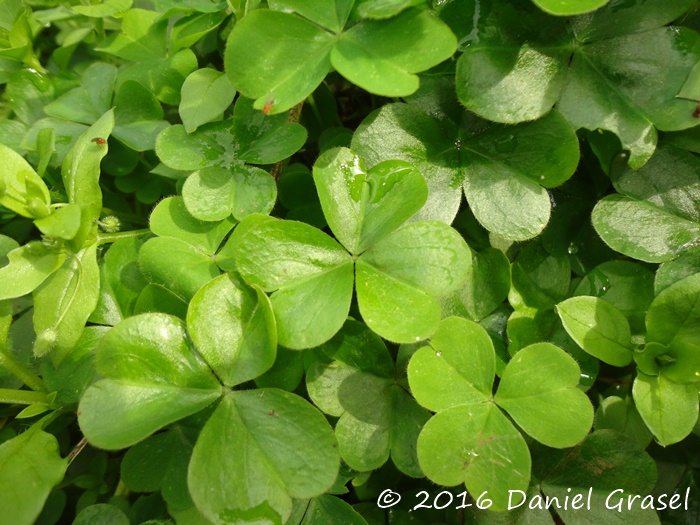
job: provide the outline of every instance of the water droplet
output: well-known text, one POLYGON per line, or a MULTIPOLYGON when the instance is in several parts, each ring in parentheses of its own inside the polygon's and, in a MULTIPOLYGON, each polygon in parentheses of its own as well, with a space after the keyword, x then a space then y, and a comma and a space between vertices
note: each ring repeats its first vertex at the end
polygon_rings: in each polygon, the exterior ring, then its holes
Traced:
POLYGON ((454 145, 455 149, 460 150, 461 150, 462 144, 462 143, 461 139, 457 139, 456 141, 455 139, 454 145))
POLYGON ((568 246, 567 251, 570 255, 576 254, 579 250, 578 246, 573 242, 568 246))
POLYGON ((544 174, 543 176, 542 174, 540 177, 540 180, 544 180, 545 178, 544 174))
POLYGON ((442 353, 439 351, 437 351, 435 355, 437 356, 435 357, 440 357, 442 353))
POLYGON ((416 336, 416 341, 420 341, 420 337, 418 336, 416 336))
POLYGON ((598 269, 594 269, 587 275, 587 279, 591 288, 590 292, 592 296, 601 297, 606 293, 610 286, 609 280, 605 274, 598 269))

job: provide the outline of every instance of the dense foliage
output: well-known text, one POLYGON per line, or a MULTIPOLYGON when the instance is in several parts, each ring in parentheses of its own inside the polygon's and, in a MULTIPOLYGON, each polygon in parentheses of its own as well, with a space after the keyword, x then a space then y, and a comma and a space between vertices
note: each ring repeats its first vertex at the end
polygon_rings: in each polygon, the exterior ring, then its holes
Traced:
POLYGON ((688 0, 3 0, 0 4, 0 417, 0 524, 153 525, 493 524, 692 524, 700 521, 700 459, 698 409, 700 363, 700 2, 688 0), (588 500, 584 510, 568 502, 588 500))

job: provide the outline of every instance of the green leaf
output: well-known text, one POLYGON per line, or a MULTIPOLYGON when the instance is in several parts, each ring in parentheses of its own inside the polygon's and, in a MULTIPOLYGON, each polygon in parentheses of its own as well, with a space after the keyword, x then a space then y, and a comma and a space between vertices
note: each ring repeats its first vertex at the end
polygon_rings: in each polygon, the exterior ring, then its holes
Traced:
POLYGON ((142 440, 163 426, 199 411, 221 396, 221 387, 206 364, 197 354, 187 336, 184 323, 177 318, 163 314, 144 314, 129 318, 110 330, 101 340, 96 357, 97 370, 104 379, 90 386, 80 401, 78 418, 81 429, 89 442, 97 447, 112 450, 128 447, 142 440))
POLYGON ((136 492, 151 492, 161 490, 165 500, 172 506, 176 508, 184 508, 193 506, 187 487, 187 469, 197 435, 187 428, 176 427, 171 430, 154 435, 139 443, 127 451, 120 466, 121 477, 129 489, 136 492))
POLYGON ((645 424, 635 406, 630 395, 624 399, 617 396, 610 396, 602 400, 596 412, 595 419, 595 430, 610 429, 624 435, 637 443, 641 449, 645 449, 650 443, 653 436, 645 424))
POLYGON ((469 318, 479 321, 491 314, 507 297, 510 286, 510 263, 503 252, 494 248, 488 248, 472 256, 472 266, 466 284, 459 290, 441 300, 443 308, 443 316, 448 304, 464 311, 469 318))
POLYGON ((236 219, 241 220, 247 216, 255 213, 264 214, 270 213, 276 201, 277 190, 274 178, 267 172, 257 167, 233 165, 230 169, 218 168, 205 168, 194 173, 188 177, 183 186, 182 191, 184 203, 190 213, 198 219, 206 221, 218 221, 233 215, 236 219))
POLYGON ((394 97, 410 95, 418 89, 419 80, 416 74, 430 68, 451 57, 457 48, 456 38, 444 23, 424 10, 410 9, 388 20, 368 20, 354 26, 340 36, 330 55, 333 66, 340 74, 363 89, 379 95, 394 97))
POLYGON ((217 29, 226 18, 227 14, 223 8, 209 13, 199 14, 193 14, 184 17, 176 21, 170 33, 170 49, 172 53, 183 48, 193 47, 198 41, 217 29))
POLYGON ((322 208, 329 225, 338 240, 353 254, 361 253, 402 224, 422 207, 427 197, 427 188, 421 174, 408 163, 400 161, 387 161, 376 165, 367 173, 360 158, 347 148, 334 148, 323 153, 315 163, 313 173, 322 208))
POLYGON ((138 266, 138 252, 143 243, 137 238, 126 238, 115 241, 106 253, 100 267, 100 294, 97 305, 89 320, 95 323, 114 326, 124 319, 134 314, 136 302, 147 283, 138 266))
POLYGON ((225 73, 208 68, 204 68, 191 73, 182 85, 181 100, 179 107, 179 113, 186 131, 190 133, 201 125, 213 120, 224 112, 232 102, 236 92, 225 73))
POLYGON ((86 326, 77 342, 57 367, 49 360, 43 360, 41 364, 41 376, 49 392, 56 392, 56 402, 63 404, 77 404, 85 391, 97 378, 95 367, 95 351, 100 340, 109 329, 109 327, 99 326, 86 326))
POLYGON ((99 185, 100 171, 100 162, 107 153, 107 145, 91 141, 95 138, 107 139, 111 133, 114 126, 114 115, 113 110, 109 110, 101 117, 86 131, 82 134, 64 159, 61 171, 67 195, 71 204, 77 204, 86 209, 89 216, 94 219, 99 217, 102 209, 102 192, 99 185))
POLYGON ((292 498, 310 498, 320 495, 334 483, 339 467, 339 459, 332 430, 322 415, 307 402, 295 395, 274 389, 233 392, 223 398, 221 403, 203 429, 195 446, 189 469, 189 490, 199 510, 210 520, 239 521, 265 520, 269 523, 282 525, 291 512, 292 498))
POLYGON ((438 329, 431 338, 430 347, 423 347, 414 353, 408 367, 408 378, 412 393, 421 405, 433 411, 439 411, 462 405, 472 406, 485 403, 491 398, 495 369, 495 355, 492 342, 485 330, 475 323, 458 317, 443 319, 438 329))
POLYGON ((569 505, 565 509, 563 504, 556 512, 568 523, 604 523, 610 521, 612 514, 618 523, 652 525, 659 525, 658 514, 652 508, 640 508, 641 497, 631 499, 631 509, 627 508, 627 499, 637 495, 644 497, 652 492, 657 476, 656 462, 641 448, 615 432, 602 429, 591 434, 578 446, 568 451, 562 451, 561 456, 552 458, 553 452, 550 448, 541 450, 539 460, 556 461, 541 483, 541 492, 549 498, 555 497, 562 503, 567 496, 571 502, 575 494, 583 494, 583 501, 587 500, 590 493, 590 510, 586 507, 576 509, 569 505), (622 510, 619 514, 615 506, 622 499, 622 510))
POLYGON ((437 414, 425 425, 418 439, 418 455, 421 467, 428 478, 439 485, 452 486, 464 483, 469 493, 479 497, 483 492, 487 492, 487 499, 494 501, 491 510, 506 510, 508 490, 527 490, 530 478, 531 460, 526 442, 513 425, 493 403, 487 402, 479 404, 454 406, 437 414))
POLYGON ((230 387, 256 378, 272 367, 276 356, 276 327, 270 301, 260 289, 249 287, 235 274, 225 274, 209 282, 193 297, 188 310, 187 319, 188 330, 198 350, 223 383, 230 387))
POLYGON ((114 102, 115 108, 115 126, 112 134, 128 147, 136 151, 143 151, 154 149, 157 135, 170 124, 163 119, 163 110, 158 100, 149 89, 138 82, 130 80, 121 83, 117 89, 114 102))
POLYGON ((518 255, 511 269, 512 288, 509 298, 511 305, 517 309, 524 305, 531 308, 549 309, 568 296, 571 271, 569 260, 565 257, 554 257, 547 252, 540 242, 535 241, 527 245, 518 255))
POLYGON ((156 143, 156 152, 163 163, 172 168, 182 170, 194 170, 214 166, 228 169, 242 161, 255 164, 271 164, 289 157, 303 145, 306 139, 305 129, 299 123, 288 123, 285 115, 279 115, 271 117, 254 111, 250 100, 239 98, 236 104, 233 118, 223 121, 206 124, 189 134, 182 125, 171 126, 158 135, 156 143))
POLYGON ((588 433, 592 425, 594 413, 591 403, 585 393, 577 388, 579 382, 580 370, 575 360, 559 348, 549 343, 538 343, 520 350, 507 365, 494 398, 495 403, 506 411, 525 432, 547 446, 558 448, 570 447, 580 442, 588 433))
POLYGON ((335 360, 330 363, 317 362, 308 370, 306 381, 309 395, 316 405, 329 414, 340 418, 335 427, 341 457, 351 468, 361 471, 378 469, 391 456, 398 469, 410 476, 422 477, 415 450, 418 433, 430 416, 428 411, 419 406, 405 390, 395 383, 393 375, 393 363, 383 342, 364 325, 349 319, 338 334, 320 349, 335 360))
POLYGON ((96 5, 82 5, 74 6, 70 9, 75 13, 90 17, 100 18, 104 18, 117 15, 127 10, 132 6, 133 0, 104 0, 104 2, 96 5))
POLYGON ((589 272, 579 282, 574 291, 573 296, 586 295, 600 297, 614 306, 627 317, 633 334, 645 332, 644 317, 654 297, 654 274, 643 266, 629 261, 608 261, 598 266, 589 272))
POLYGON ((330 52, 337 38, 310 21, 288 13, 260 9, 248 13, 235 27, 229 37, 224 60, 225 69, 234 87, 244 96, 255 99, 255 109, 262 109, 267 105, 269 115, 284 112, 310 95, 330 70, 330 52))
POLYGON ((144 274, 151 282, 164 286, 188 302, 194 296, 199 289, 212 279, 220 275, 219 268, 209 255, 197 247, 175 238, 165 237, 158 237, 146 241, 139 251, 139 266, 144 274), (167 258, 162 256, 168 254, 167 258))
POLYGON ((197 248, 210 255, 214 254, 224 238, 230 231, 235 223, 232 219, 214 222, 206 222, 193 217, 186 208, 183 197, 169 197, 159 202, 151 214, 149 222, 150 228, 156 235, 178 239, 197 248))
POLYGON ((396 15, 408 7, 423 5, 423 0, 359 0, 355 6, 359 15, 363 18, 377 18, 375 19, 389 18, 396 15))
POLYGON ((474 118, 453 103, 454 92, 440 86, 425 84, 434 90, 428 103, 418 93, 416 101, 410 104, 390 104, 371 114, 359 127, 353 138, 352 147, 370 167, 384 160, 401 159, 414 165, 425 176, 429 191, 427 203, 414 219, 437 219, 451 224, 457 212, 460 201, 460 189, 458 183, 462 184, 470 207, 481 224, 489 230, 509 239, 526 240, 541 232, 549 219, 551 204, 544 187, 555 187, 573 175, 578 161, 578 146, 572 128, 560 114, 552 112, 539 121, 515 126, 490 125, 474 118), (432 105, 448 106, 437 111, 432 105), (469 124, 460 126, 460 120, 469 124), (391 135, 392 141, 384 140, 391 135))
POLYGON ((114 65, 101 62, 94 62, 81 74, 81 86, 69 91, 46 106, 45 111, 49 116, 91 125, 110 109, 111 100, 117 75, 117 69, 114 65))
POLYGON ((329 495, 324 495, 311 499, 303 509, 303 519, 300 521, 291 521, 293 517, 284 525, 331 525, 337 523, 342 523, 345 525, 367 525, 365 519, 347 503, 340 498, 329 495))
POLYGON ((611 0, 533 0, 534 3, 544 11, 554 15, 563 16, 577 15, 596 10, 609 2, 611 0))
POLYGON ((700 272, 700 249, 696 247, 689 249, 673 260, 665 263, 661 264, 656 273, 654 283, 654 290, 657 295, 666 288, 684 278, 700 272))
POLYGON ((578 345, 588 353, 611 365, 621 367, 625 366, 631 362, 632 357, 630 328, 627 319, 615 306, 600 298, 588 296, 578 296, 566 300, 556 305, 556 310, 567 332, 578 345))
POLYGON ((0 143, 0 195, 0 205, 5 207, 23 216, 38 219, 49 215, 49 206, 51 202, 48 189, 43 181, 29 164, 15 151, 0 143))
POLYGON ((94 504, 81 510, 72 525, 88 525, 94 523, 98 523, 106 525, 128 525, 130 522, 128 516, 119 508, 113 505, 107 504, 94 504))
POLYGON ((37 339, 34 346, 34 353, 38 358, 49 353, 54 364, 58 365, 79 340, 88 318, 97 305, 99 294, 99 270, 96 258, 97 245, 93 244, 68 257, 61 268, 54 273, 34 291, 34 328, 37 334, 37 339))
POLYGON ((0 504, 3 509, 3 519, 10 523, 21 525, 34 523, 53 487, 63 480, 68 461, 60 457, 59 444, 54 436, 41 430, 35 426, 0 445, 0 504))
POLYGON ((647 313, 646 321, 647 331, 647 340, 662 343, 668 345, 677 342, 693 342, 697 343, 700 329, 700 274, 694 274, 675 283, 659 293, 652 303, 647 313))
POLYGON ((698 393, 696 384, 680 384, 661 376, 651 376, 638 372, 634 382, 632 391, 634 400, 640 415, 648 427, 662 446, 666 446, 680 441, 690 434, 698 418, 698 393))
POLYGON ((434 220, 408 224, 388 235, 361 255, 356 261, 358 302, 363 318, 370 328, 386 339, 397 342, 414 342, 430 336, 437 327, 440 317, 439 303, 433 298, 445 295, 456 290, 464 284, 471 266, 471 254, 463 239, 454 229, 434 220))
POLYGON ((51 237, 69 240, 76 236, 81 225, 81 208, 76 204, 69 204, 55 210, 52 214, 43 218, 34 220, 35 224, 43 234, 51 237))
POLYGON ((284 346, 295 349, 309 348, 327 341, 340 329, 348 313, 352 296, 352 260, 349 254, 335 241, 322 232, 304 223, 277 220, 259 215, 249 215, 236 229, 228 242, 234 249, 237 270, 248 283, 259 287, 266 292, 275 292, 270 296, 277 323, 279 343, 284 346))
POLYGON ((0 291, 0 300, 16 298, 32 292, 53 273, 61 267, 67 256, 64 252, 55 248, 49 248, 40 242, 34 241, 13 250, 8 253, 9 264, 0 268, 0 279, 3 283, 2 291, 0 291))
POLYGON ((610 247, 619 252, 646 262, 662 262, 671 260, 686 248, 693 245, 700 236, 700 226, 696 223, 680 217, 649 202, 618 195, 610 195, 597 202, 592 214, 593 225, 598 233, 610 247))
POLYGON ((350 13, 354 0, 271 0, 268 3, 272 9, 289 12, 292 11, 311 21, 336 33, 340 32, 344 27, 350 13))
POLYGON ((166 45, 167 19, 161 19, 160 13, 135 8, 128 11, 122 19, 121 30, 106 46, 96 48, 96 50, 118 56, 122 58, 136 62, 145 62, 165 58, 167 52, 166 45))

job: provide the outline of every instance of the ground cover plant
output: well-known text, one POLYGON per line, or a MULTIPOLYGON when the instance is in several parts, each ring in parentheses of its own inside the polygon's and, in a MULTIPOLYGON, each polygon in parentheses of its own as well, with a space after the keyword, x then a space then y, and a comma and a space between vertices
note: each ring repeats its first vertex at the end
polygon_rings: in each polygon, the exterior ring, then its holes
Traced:
POLYGON ((689 0, 3 0, 0 17, 0 524, 218 525, 591 524, 694 524, 700 521, 698 390, 700 367, 700 2, 689 0))

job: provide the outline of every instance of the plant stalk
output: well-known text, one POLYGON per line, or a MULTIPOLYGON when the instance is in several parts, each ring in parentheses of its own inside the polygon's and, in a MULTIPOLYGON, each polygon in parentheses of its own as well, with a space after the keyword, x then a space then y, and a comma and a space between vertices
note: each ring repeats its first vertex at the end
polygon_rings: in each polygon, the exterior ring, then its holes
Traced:
POLYGON ((30 405, 42 403, 48 405, 50 402, 47 393, 24 390, 8 389, 0 389, 0 403, 30 405))
MULTIPOLYGON (((303 99, 299 104, 295 105, 290 111, 288 122, 291 123, 295 123, 299 121, 304 103, 303 99)), ((276 182, 278 180, 284 167, 285 163, 285 159, 274 164, 270 172, 276 182)))
POLYGON ((112 243, 118 240, 128 238, 139 237, 151 233, 150 229, 141 229, 135 230, 122 232, 110 233, 102 233, 98 234, 98 243, 101 244, 112 243))
POLYGON ((46 388, 42 380, 28 368, 14 357, 4 345, 0 345, 0 366, 5 368, 19 379, 26 385, 33 390, 37 392, 46 392, 46 388))

